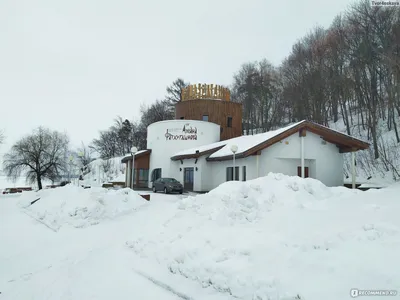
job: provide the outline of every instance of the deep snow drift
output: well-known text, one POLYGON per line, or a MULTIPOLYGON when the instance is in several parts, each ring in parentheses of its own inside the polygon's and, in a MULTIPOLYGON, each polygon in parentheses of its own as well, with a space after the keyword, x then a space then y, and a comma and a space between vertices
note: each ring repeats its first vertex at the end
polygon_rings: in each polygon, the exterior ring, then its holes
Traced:
POLYGON ((38 192, 24 192, 20 197, 18 203, 30 216, 43 223, 55 231, 59 230, 64 224, 68 224, 74 227, 85 227, 97 224, 101 221, 107 219, 113 219, 119 216, 129 213, 149 203, 137 193, 131 189, 109 190, 101 188, 82 189, 81 187, 70 185, 53 189, 45 189, 38 192), (32 205, 29 204, 36 199, 41 199, 32 205))
MULTIPOLYGON (((135 192, 125 189, 115 191, 98 188, 86 189, 73 186, 27 193, 17 196, 0 196, 0 267, 0 296, 5 299, 170 299, 183 299, 176 293, 172 293, 165 285, 172 287, 188 299, 299 300, 327 300, 350 299, 350 289, 386 289, 400 291, 400 219, 397 214, 400 209, 400 183, 381 190, 360 191, 343 188, 328 188, 316 180, 285 176, 280 174, 270 174, 265 177, 245 182, 228 182, 207 194, 196 196, 153 194, 149 203, 135 192), (30 206, 26 205, 39 194, 42 199, 30 206), (150 276, 140 276, 140 271, 150 276)), ((388 299, 376 295, 373 299, 388 299)))
POLYGON ((350 288, 369 289, 400 289, 400 263, 398 256, 400 249, 399 189, 375 190, 365 192, 343 188, 328 188, 316 180, 285 176, 280 174, 270 174, 266 177, 246 182, 228 182, 207 194, 183 199, 177 204, 178 212, 164 223, 164 227, 160 232, 146 233, 141 238, 128 241, 127 245, 136 253, 151 260, 155 259, 172 272, 199 282, 204 287, 211 286, 217 290, 240 299, 290 299, 325 300, 349 299, 350 288))

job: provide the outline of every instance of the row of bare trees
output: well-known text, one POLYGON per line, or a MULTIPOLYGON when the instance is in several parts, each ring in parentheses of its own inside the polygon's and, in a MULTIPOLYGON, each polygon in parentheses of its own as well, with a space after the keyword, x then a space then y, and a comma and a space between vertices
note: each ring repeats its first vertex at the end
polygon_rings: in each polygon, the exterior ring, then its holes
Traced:
POLYGON ((308 119, 326 125, 331 121, 335 122, 342 118, 348 134, 367 130, 367 138, 372 140, 375 158, 379 157, 379 132, 383 125, 387 131, 393 130, 397 141, 400 142, 399 130, 396 117, 400 116, 400 10, 395 7, 371 7, 369 1, 362 1, 350 9, 343 15, 337 16, 329 29, 317 27, 294 45, 292 51, 279 67, 274 67, 266 61, 256 62, 244 64, 234 77, 233 90, 234 100, 243 103, 244 111, 244 128, 248 133, 257 128, 264 131, 294 120, 308 119))
POLYGON ((394 167, 394 158, 389 161, 388 156, 389 151, 399 151, 400 145, 399 123, 400 117, 400 10, 396 7, 371 7, 369 1, 361 1, 350 8, 343 14, 336 17, 328 29, 317 27, 304 37, 295 43, 290 54, 278 68, 265 61, 245 63, 234 76, 232 91, 233 100, 243 104, 243 122, 245 133, 250 134, 256 131, 264 131, 284 125, 289 122, 307 119, 325 125, 332 122, 342 121, 348 134, 362 137, 373 142, 366 165, 380 163, 385 171, 391 170, 397 177, 400 166, 394 167), (381 139, 383 134, 391 130, 393 139, 381 139))

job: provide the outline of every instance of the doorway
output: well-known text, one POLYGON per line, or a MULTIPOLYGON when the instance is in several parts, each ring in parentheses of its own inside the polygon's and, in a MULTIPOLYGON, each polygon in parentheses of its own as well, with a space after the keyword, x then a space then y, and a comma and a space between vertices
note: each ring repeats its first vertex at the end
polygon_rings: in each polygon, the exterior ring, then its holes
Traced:
POLYGON ((194 168, 192 167, 187 167, 189 168, 184 168, 184 190, 189 191, 193 191, 194 173, 194 168))
MULTIPOLYGON (((309 176, 309 169, 308 167, 304 167, 304 172, 305 178, 308 178, 309 176)), ((298 166, 297 171, 299 177, 301 177, 301 166, 298 166)))

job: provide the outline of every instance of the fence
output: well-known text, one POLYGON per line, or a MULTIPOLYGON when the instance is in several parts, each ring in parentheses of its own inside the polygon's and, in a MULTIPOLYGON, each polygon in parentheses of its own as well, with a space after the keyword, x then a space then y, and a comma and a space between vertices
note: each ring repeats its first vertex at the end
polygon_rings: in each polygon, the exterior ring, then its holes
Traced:
POLYGON ((208 84, 193 84, 195 85, 190 85, 182 89, 181 94, 181 100, 183 101, 201 99, 210 99, 215 100, 230 101, 230 90, 220 85, 208 84))

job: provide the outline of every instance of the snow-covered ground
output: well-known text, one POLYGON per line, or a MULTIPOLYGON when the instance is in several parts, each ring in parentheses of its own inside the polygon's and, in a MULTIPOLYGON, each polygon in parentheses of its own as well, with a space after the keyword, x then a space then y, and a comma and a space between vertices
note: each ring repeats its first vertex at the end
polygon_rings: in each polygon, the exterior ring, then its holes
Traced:
MULTIPOLYGON (((34 199, 39 195, 33 192, 17 196, 0 196, 0 299, 194 299, 327 300, 350 299, 351 288, 400 290, 400 220, 397 215, 400 208, 400 183, 381 190, 360 191, 343 188, 328 188, 316 180, 285 176, 280 174, 270 174, 266 177, 246 182, 228 182, 207 194, 195 196, 152 194, 149 203, 133 192, 127 190, 107 191, 95 188, 87 189, 71 186, 40 192, 41 199, 30 207, 25 204, 34 199)), ((389 299, 376 295, 373 299, 389 299)))
MULTIPOLYGON (((28 187, 37 188, 37 184, 33 184, 33 185, 27 183, 25 177, 21 176, 17 178, 15 179, 17 180, 12 180, 4 175, 0 174, 0 194, 4 189, 8 188, 19 187, 28 187)), ((43 186, 50 184, 52 183, 50 182, 45 180, 44 182, 43 180, 43 186)))

